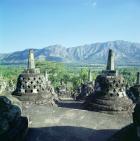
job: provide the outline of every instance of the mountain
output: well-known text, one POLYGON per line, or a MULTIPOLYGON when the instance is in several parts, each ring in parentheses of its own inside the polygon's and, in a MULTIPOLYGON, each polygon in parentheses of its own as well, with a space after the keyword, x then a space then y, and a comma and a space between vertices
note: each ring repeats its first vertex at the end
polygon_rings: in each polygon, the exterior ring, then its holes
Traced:
MULTIPOLYGON (((58 45, 49 46, 42 49, 34 49, 35 57, 37 59, 41 59, 43 58, 47 60, 52 61, 68 63, 80 63, 97 64, 101 64, 106 62, 109 48, 110 49, 113 49, 116 55, 116 60, 118 64, 125 65, 140 65, 140 43, 135 43, 124 41, 119 40, 117 41, 112 41, 101 43, 97 43, 86 45, 68 48, 58 45)), ((28 49, 27 49, 23 51, 18 51, 13 53, 5 54, 0 54, 0 63, 23 63, 27 62, 28 49)))

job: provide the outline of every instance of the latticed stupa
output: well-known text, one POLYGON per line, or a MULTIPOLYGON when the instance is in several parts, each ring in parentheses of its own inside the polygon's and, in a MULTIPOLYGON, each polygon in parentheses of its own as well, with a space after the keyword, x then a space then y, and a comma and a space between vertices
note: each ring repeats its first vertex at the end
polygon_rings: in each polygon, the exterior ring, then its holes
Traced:
POLYGON ((102 71, 102 74, 98 76, 97 77, 95 83, 94 93, 87 98, 83 106, 84 106, 85 109, 97 111, 108 113, 120 112, 124 112, 129 111, 132 107, 132 101, 129 99, 128 98, 126 94, 125 82, 123 77, 122 76, 118 74, 117 70, 115 70, 115 55, 114 53, 110 48, 108 56, 107 66, 105 71, 102 71))
POLYGON ((140 93, 140 72, 137 72, 137 80, 135 85, 131 87, 130 88, 128 94, 133 101, 133 102, 137 103, 138 99, 139 101, 140 93))
POLYGON ((28 66, 19 76, 17 82, 17 84, 15 92, 12 94, 15 95, 19 100, 23 101, 27 101, 37 103, 49 103, 54 104, 54 100, 56 96, 54 92, 53 88, 50 84, 50 81, 49 81, 46 73, 45 75, 40 73, 40 69, 35 67, 35 62, 33 50, 31 50, 33 49, 29 50, 28 62, 28 66))
POLYGON ((0 94, 6 90, 7 84, 2 75, 0 75, 0 94))
POLYGON ((77 93, 78 93, 76 97, 76 100, 85 100, 88 96, 92 94, 94 90, 94 82, 92 78, 91 71, 89 68, 88 73, 88 81, 81 83, 81 86, 78 88, 77 93))

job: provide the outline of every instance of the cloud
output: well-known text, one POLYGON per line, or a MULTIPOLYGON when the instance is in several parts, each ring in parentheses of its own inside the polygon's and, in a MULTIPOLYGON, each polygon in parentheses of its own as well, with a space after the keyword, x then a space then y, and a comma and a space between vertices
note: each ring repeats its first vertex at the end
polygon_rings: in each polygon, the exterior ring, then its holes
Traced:
POLYGON ((85 0, 86 2, 85 1, 84 5, 89 6, 95 8, 97 5, 97 0, 85 0))
POLYGON ((92 6, 95 7, 96 7, 97 3, 96 1, 92 1, 92 6))

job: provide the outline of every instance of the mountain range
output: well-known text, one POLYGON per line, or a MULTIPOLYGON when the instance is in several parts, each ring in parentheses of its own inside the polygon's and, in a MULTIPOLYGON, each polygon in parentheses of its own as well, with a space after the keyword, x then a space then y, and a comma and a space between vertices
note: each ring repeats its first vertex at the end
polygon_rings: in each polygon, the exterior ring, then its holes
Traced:
MULTIPOLYGON (((115 53, 116 59, 117 64, 124 65, 140 65, 140 43, 135 43, 126 41, 118 40, 116 41, 111 41, 100 43, 89 44, 75 47, 69 47, 69 48, 61 46, 62 45, 54 45, 50 46, 40 49, 34 49, 35 57, 37 59, 45 59, 49 61, 61 62, 68 63, 76 63, 98 64, 102 64, 106 63, 108 52, 109 49, 113 49, 115 53)), ((1 64, 26 63, 29 49, 25 49, 27 50, 13 52, 13 53, 2 54, 1 52, 0 56, 0 62, 1 64)))

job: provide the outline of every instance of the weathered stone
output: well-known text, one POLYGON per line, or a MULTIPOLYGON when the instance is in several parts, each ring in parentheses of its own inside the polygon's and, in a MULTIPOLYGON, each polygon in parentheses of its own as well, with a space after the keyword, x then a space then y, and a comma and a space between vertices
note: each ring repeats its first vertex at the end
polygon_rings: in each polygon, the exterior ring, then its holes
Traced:
POLYGON ((31 50, 29 51, 28 64, 28 68, 21 73, 18 78, 17 83, 16 89, 13 93, 13 95, 17 97, 19 99, 25 103, 27 102, 34 104, 47 104, 54 105, 56 99, 55 98, 57 97, 53 89, 48 80, 48 77, 46 73, 45 74, 45 75, 40 73, 40 69, 39 68, 35 68, 35 66, 33 50, 31 50))
POLYGON ((73 98, 72 93, 73 95, 73 92, 71 88, 72 87, 68 87, 67 84, 65 84, 61 79, 60 84, 61 85, 56 88, 56 92, 57 92, 59 99, 63 100, 61 99, 72 99, 73 98))
POLYGON ((28 62, 28 69, 35 69, 35 63, 34 54, 32 49, 29 50, 29 54, 28 59, 29 57, 28 62))
POLYGON ((138 103, 136 102, 139 101, 140 93, 140 74, 138 71, 137 76, 137 80, 135 85, 131 87, 130 88, 128 91, 129 98, 130 97, 133 101, 134 103, 138 103))
POLYGON ((103 71, 103 72, 101 75, 97 76, 95 83, 94 92, 92 95, 88 96, 84 104, 83 105, 85 109, 97 111, 104 112, 112 114, 113 113, 128 112, 132 110, 133 109, 133 105, 131 100, 127 97, 126 93, 125 82, 122 76, 117 74, 117 72, 118 71, 114 70, 114 53, 110 50, 109 49, 109 54, 107 66, 107 70, 103 71))
POLYGON ((117 115, 111 115, 103 113, 96 112, 92 112, 85 110, 79 109, 82 103, 83 102, 69 100, 65 100, 60 104, 62 104, 59 108, 57 107, 47 107, 47 109, 45 105, 34 105, 28 108, 24 111, 30 118, 29 117, 30 121, 29 127, 30 127, 27 137, 27 141, 47 141, 45 140, 54 141, 85 141, 105 141, 121 128, 127 125, 132 122, 132 118, 128 116, 129 117, 124 117, 123 114, 117 115), (86 130, 89 129, 91 130, 86 130))
POLYGON ((0 79, 0 94, 6 90, 7 84, 7 83, 2 76, 1 74, 0 79))
POLYGON ((140 72, 137 72, 137 80, 136 84, 139 85, 140 85, 140 72))
POLYGON ((88 96, 92 94, 94 90, 94 82, 92 78, 91 70, 89 68, 88 73, 88 81, 81 83, 81 84, 77 89, 76 93, 74 95, 75 99, 78 100, 85 100, 88 96))
POLYGON ((110 138, 108 141, 140 141, 140 101, 136 104, 133 114, 133 123, 123 128, 110 138))
POLYGON ((92 78, 91 70, 89 68, 88 75, 88 81, 91 82, 93 81, 92 78))
POLYGON ((94 82, 85 82, 87 83, 82 83, 80 87, 78 88, 77 93, 76 100, 85 100, 89 95, 93 94, 94 90, 94 82))
POLYGON ((109 49, 108 59, 107 64, 107 70, 111 70, 114 71, 115 69, 115 55, 113 51, 114 50, 109 49))
MULTIPOLYGON (((15 102, 14 99, 13 97, 12 100, 12 101, 5 96, 3 95, 4 96, 0 96, 0 141, 22 141, 24 138, 26 134, 28 127, 28 121, 26 117, 21 117, 21 105, 18 106, 17 99, 15 102), (15 103, 17 104, 15 105, 14 103, 15 103)), ((13 96, 9 96, 7 97, 11 97, 13 96)))
POLYGON ((9 93, 13 93, 15 91, 16 87, 16 86, 13 81, 14 80, 10 80, 8 83, 8 85, 6 91, 11 92, 9 93))

